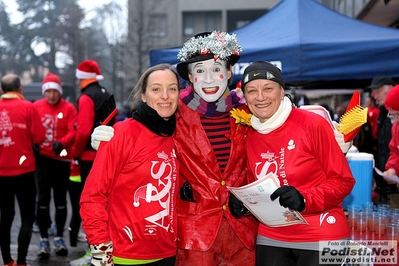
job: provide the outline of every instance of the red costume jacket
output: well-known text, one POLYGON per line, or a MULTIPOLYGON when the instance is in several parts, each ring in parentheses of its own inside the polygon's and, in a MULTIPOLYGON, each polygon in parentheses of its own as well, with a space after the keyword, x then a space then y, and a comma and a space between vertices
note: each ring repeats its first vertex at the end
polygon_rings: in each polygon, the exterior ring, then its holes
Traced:
POLYGON ((239 219, 234 218, 230 212, 228 206, 229 193, 226 186, 238 187, 247 184, 246 154, 245 147, 246 134, 249 127, 236 124, 234 118, 231 118, 231 134, 227 137, 231 138, 231 146, 230 157, 224 172, 220 172, 216 157, 201 123, 199 114, 180 102, 179 111, 176 115, 177 125, 174 138, 177 152, 177 156, 180 162, 180 185, 188 181, 193 189, 195 202, 183 201, 179 196, 177 201, 178 225, 178 248, 205 251, 211 247, 215 240, 223 217, 227 220, 241 242, 250 250, 254 249, 258 223, 253 216, 244 216, 239 219))

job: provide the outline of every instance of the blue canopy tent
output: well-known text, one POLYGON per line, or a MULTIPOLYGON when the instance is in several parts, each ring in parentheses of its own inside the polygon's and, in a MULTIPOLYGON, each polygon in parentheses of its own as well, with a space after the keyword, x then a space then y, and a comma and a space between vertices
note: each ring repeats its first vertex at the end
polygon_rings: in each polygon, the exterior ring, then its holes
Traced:
MULTIPOLYGON (((283 76, 289 85, 306 88, 319 87, 363 87, 369 85, 372 78, 381 75, 387 75, 395 78, 399 77, 399 30, 370 24, 350 18, 332 10, 314 0, 283 0, 258 19, 232 33, 236 34, 243 51, 240 59, 234 67, 234 80, 238 81, 241 77, 244 69, 250 63, 257 60, 265 60, 270 61, 282 69, 283 76)), ((180 47, 155 50, 150 51, 151 65, 166 62, 173 64, 178 63, 177 54, 180 47)))

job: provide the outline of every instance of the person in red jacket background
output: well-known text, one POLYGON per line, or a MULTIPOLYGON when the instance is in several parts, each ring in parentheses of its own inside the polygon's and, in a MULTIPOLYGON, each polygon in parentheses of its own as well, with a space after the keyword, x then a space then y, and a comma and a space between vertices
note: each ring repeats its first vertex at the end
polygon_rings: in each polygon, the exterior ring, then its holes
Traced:
POLYGON ((4 266, 16 266, 15 262, 12 258, 10 253, 11 229, 15 213, 15 196, 17 199, 21 217, 21 225, 18 237, 18 252, 17 265, 26 265, 26 258, 32 234, 32 228, 35 218, 36 188, 34 173, 36 166, 33 145, 41 143, 45 138, 45 131, 38 113, 31 102, 25 100, 22 94, 22 88, 20 78, 13 74, 7 74, 1 80, 1 90, 3 94, 0 97, 0 210, 0 245, 4 266))
MULTIPOLYGON (((384 175, 389 176, 396 176, 399 172, 399 85, 395 85, 388 93, 385 102, 385 106, 388 111, 388 116, 391 120, 392 124, 392 137, 389 146, 390 151, 388 160, 385 167, 384 175)), ((390 184, 395 184, 390 180, 386 178, 384 179, 390 184)), ((396 185, 399 189, 399 183, 396 183, 396 185)))
MULTIPOLYGON (((73 194, 76 195, 80 193, 77 189, 83 190, 86 179, 89 174, 96 156, 96 151, 91 146, 90 141, 90 137, 95 127, 100 126, 100 120, 95 111, 110 97, 110 95, 107 90, 99 82, 104 79, 99 66, 96 61, 89 59, 80 62, 76 70, 76 77, 78 80, 81 93, 77 102, 77 108, 78 112, 77 116, 75 141, 72 150, 72 155, 76 163, 78 163, 80 169, 81 183, 75 185, 73 194)), ((70 228, 70 241, 73 246, 77 241, 81 222, 80 217, 74 217, 80 220, 79 221, 75 220, 73 228, 70 228)), ((70 265, 78 265, 90 263, 90 256, 87 257, 88 251, 84 256, 76 260, 70 262, 70 265)), ((107 125, 113 125, 116 119, 112 119, 107 125)))
POLYGON ((40 232, 41 238, 38 255, 40 259, 48 259, 50 252, 50 248, 48 230, 50 218, 50 208, 49 208, 52 192, 53 191, 54 202, 55 206, 55 223, 57 230, 54 240, 54 244, 57 255, 65 256, 69 253, 63 238, 63 234, 67 216, 67 202, 66 197, 70 173, 70 163, 72 159, 72 155, 71 148, 74 141, 75 135, 74 125, 76 121, 77 113, 76 109, 72 103, 68 102, 61 97, 63 91, 61 81, 57 75, 50 73, 44 79, 42 83, 42 92, 45 98, 35 101, 33 104, 38 111, 46 131, 46 139, 40 144, 37 156, 37 172, 36 176, 38 191, 37 222, 40 232))

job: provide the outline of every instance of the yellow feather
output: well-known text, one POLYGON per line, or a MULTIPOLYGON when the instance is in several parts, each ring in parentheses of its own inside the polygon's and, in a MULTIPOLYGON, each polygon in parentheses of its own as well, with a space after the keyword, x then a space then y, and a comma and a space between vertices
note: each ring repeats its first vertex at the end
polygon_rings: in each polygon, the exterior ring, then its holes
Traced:
POLYGON ((345 135, 351 132, 362 125, 367 122, 367 118, 368 108, 365 108, 361 106, 357 105, 350 110, 348 111, 340 117, 338 131, 344 134, 345 135))

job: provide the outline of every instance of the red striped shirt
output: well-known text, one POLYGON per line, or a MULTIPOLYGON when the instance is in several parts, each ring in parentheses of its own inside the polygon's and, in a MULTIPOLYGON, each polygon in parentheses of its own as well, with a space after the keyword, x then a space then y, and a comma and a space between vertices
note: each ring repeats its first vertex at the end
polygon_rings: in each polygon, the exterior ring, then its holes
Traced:
POLYGON ((201 123, 210 142, 211 147, 213 148, 221 173, 225 170, 229 157, 230 153, 231 141, 225 136, 230 134, 230 115, 231 114, 227 113, 220 117, 211 117, 201 116, 201 123))

